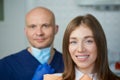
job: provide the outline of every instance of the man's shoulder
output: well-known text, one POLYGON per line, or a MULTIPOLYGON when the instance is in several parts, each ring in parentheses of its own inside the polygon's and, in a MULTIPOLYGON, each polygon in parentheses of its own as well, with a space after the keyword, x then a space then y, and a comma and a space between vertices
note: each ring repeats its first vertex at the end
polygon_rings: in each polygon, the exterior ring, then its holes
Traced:
POLYGON ((57 53, 58 55, 62 55, 62 53, 56 49, 54 47, 55 53, 57 53))
POLYGON ((34 58, 25 48, 24 50, 22 50, 18 52, 5 57, 0 60, 0 64, 1 68, 0 66, 1 70, 3 68, 9 69, 7 68, 11 69, 20 70, 24 68, 24 69, 31 69, 31 65, 32 67, 36 66, 35 67, 38 65, 38 61, 35 59, 34 58), (28 64, 30 67, 28 68, 28 64))
POLYGON ((25 49, 18 52, 14 53, 13 53, 7 56, 6 56, 1 59, 0 58, 0 62, 8 63, 12 61, 13 62, 17 61, 15 60, 20 58, 24 55, 26 54, 23 54, 27 52, 27 50, 25 49))
POLYGON ((55 54, 53 59, 54 59, 59 61, 60 59, 60 63, 62 59, 63 61, 62 53, 58 51, 55 49, 55 54))

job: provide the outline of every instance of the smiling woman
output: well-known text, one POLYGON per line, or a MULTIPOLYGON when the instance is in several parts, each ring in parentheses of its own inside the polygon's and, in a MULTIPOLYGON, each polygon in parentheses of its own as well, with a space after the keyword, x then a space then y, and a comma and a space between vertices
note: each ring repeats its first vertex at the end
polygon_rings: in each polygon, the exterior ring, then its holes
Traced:
POLYGON ((43 77, 45 78, 44 80, 80 80, 120 80, 120 77, 119 77, 112 73, 110 69, 108 64, 107 51, 107 44, 105 34, 103 29, 101 25, 97 19, 92 15, 90 14, 86 14, 88 15, 78 16, 76 17, 72 20, 71 20, 66 29, 63 38, 63 53, 64 67, 64 71, 60 76, 56 74, 52 74, 52 79, 50 74, 43 77))
POLYGON ((3 2, 3 0, 0 0, 0 21, 3 21, 4 19, 4 10, 2 9, 4 9, 3 5, 4 7, 3 2))

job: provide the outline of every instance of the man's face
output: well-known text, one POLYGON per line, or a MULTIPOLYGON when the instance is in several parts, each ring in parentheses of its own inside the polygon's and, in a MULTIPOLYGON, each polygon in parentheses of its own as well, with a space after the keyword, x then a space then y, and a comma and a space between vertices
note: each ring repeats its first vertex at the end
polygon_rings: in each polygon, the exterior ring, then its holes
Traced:
POLYGON ((45 12, 40 13, 40 12, 36 13, 33 13, 27 16, 26 20, 26 24, 27 26, 25 28, 25 32, 28 39, 28 40, 33 47, 37 48, 41 49, 39 48, 44 48, 49 46, 53 43, 54 37, 57 32, 57 28, 58 29, 56 25, 55 27, 55 23, 52 15, 45 12))

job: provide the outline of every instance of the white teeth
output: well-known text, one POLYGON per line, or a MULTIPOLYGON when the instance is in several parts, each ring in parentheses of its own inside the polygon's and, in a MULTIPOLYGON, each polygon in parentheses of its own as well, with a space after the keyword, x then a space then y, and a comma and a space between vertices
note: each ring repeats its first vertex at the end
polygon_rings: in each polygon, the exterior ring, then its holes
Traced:
POLYGON ((78 58, 87 58, 89 56, 87 55, 83 56, 75 56, 78 58))

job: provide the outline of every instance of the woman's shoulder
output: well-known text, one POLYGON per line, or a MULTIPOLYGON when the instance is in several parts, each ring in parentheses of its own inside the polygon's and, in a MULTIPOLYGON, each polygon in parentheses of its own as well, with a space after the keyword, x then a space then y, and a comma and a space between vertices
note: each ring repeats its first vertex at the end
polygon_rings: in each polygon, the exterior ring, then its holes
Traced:
POLYGON ((44 76, 44 80, 62 80, 62 73, 57 73, 53 74, 45 74, 44 76))

